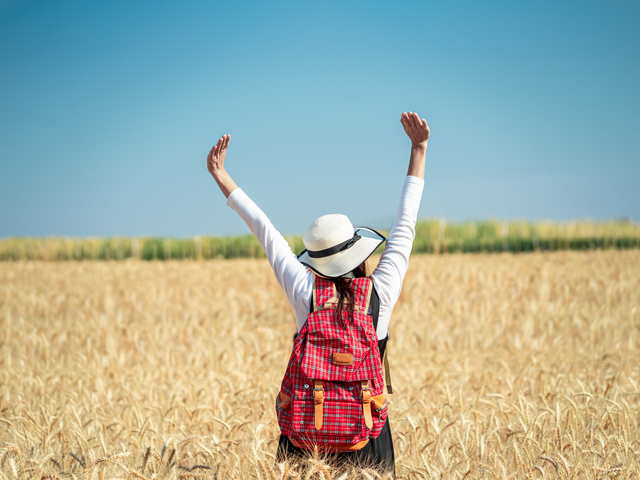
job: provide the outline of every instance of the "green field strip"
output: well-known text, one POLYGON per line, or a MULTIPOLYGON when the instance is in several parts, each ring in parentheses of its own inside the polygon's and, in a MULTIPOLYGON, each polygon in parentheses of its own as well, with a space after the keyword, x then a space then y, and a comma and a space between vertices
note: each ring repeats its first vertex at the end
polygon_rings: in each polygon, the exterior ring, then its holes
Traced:
MULTIPOLYGON (((491 221, 455 223, 440 219, 418 221, 412 253, 417 254, 529 252, 536 251, 617 249, 640 248, 640 224, 630 221, 617 221, 595 222, 589 221, 557 222, 509 222, 491 221)), ((264 258, 265 254, 256 239, 251 235, 225 237, 199 236, 191 238, 162 238, 146 237, 124 238, 74 238, 52 237, 47 238, 15 237, 0 239, 0 261, 40 260, 45 261, 101 260, 124 260, 133 258, 147 260, 264 258)), ((300 253, 304 248, 301 235, 285 236, 295 253, 300 253)))

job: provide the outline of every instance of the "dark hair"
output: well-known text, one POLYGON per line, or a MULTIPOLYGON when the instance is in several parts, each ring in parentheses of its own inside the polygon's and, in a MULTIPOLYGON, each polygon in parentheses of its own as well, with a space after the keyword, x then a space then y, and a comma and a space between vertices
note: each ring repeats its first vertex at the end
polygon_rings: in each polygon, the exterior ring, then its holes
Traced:
MULTIPOLYGON (((336 311, 336 318, 344 329, 346 326, 343 320, 342 312, 346 310, 349 313, 347 317, 350 322, 353 317, 353 292, 351 286, 351 279, 343 278, 338 278, 333 280, 339 298, 336 311)), ((352 271, 356 278, 366 277, 366 260, 353 270, 352 271)))

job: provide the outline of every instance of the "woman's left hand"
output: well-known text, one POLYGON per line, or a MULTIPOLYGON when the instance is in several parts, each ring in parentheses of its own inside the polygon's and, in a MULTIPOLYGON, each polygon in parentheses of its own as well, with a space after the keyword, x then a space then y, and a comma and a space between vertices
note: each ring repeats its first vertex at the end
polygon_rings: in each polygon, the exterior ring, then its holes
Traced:
POLYGON ((430 134, 430 130, 425 119, 424 118, 420 119, 419 115, 415 112, 401 113, 401 122, 405 131, 405 132, 412 142, 412 147, 424 148, 426 149, 427 144, 430 134))
POLYGON ((207 162, 207 166, 210 173, 215 179, 215 173, 218 171, 224 171, 224 165, 226 154, 227 149, 229 145, 230 139, 230 135, 227 134, 222 136, 218 141, 216 145, 212 148, 208 156, 207 162))
POLYGON ((222 136, 211 150, 207 158, 207 166, 208 170, 218 185, 223 194, 228 198, 231 192, 238 188, 234 181, 224 168, 226 153, 230 140, 230 135, 227 134, 222 136))

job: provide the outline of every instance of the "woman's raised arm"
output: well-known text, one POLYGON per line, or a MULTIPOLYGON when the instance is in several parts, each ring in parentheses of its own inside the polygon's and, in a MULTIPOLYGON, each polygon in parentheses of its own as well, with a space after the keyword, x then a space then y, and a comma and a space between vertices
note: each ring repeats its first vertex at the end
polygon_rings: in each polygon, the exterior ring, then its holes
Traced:
POLYGON ((314 280, 314 275, 300 263, 285 239, 275 228, 269 220, 267 216, 235 183, 224 167, 226 152, 229 145, 230 135, 223 135, 211 150, 207 158, 207 167, 220 189, 227 199, 227 205, 233 209, 245 222, 260 243, 275 274, 277 281, 284 291, 290 305, 294 312, 299 330, 306 320, 310 307, 309 302, 314 280))
POLYGON ((371 276, 380 298, 380 312, 377 331, 379 339, 385 338, 387 331, 392 311, 399 297, 403 281, 408 268, 410 254, 415 234, 415 227, 424 184, 427 143, 430 133, 429 128, 425 120, 420 118, 416 113, 409 112, 401 114, 401 122, 407 135, 411 141, 411 151, 408 171, 402 190, 400 202, 396 218, 388 236, 386 246, 379 263, 371 276))

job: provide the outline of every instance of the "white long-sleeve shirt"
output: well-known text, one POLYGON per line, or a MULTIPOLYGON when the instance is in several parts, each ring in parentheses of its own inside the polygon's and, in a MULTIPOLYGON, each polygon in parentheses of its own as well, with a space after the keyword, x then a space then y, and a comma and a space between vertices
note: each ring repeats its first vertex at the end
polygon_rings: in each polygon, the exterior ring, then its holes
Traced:
MULTIPOLYGON (((298 261, 284 237, 278 232, 264 213, 241 189, 237 188, 228 197, 227 204, 244 220, 263 248, 279 284, 283 290, 295 315, 298 331, 304 326, 310 311, 310 300, 316 276, 298 261)), ((418 177, 407 176, 404 183, 396 218, 388 236, 385 248, 377 267, 370 276, 380 299, 380 305, 377 331, 378 339, 384 339, 387 335, 392 311, 400 295, 403 280, 408 268, 409 258, 414 238, 418 211, 424 185, 424 181, 418 177)))

